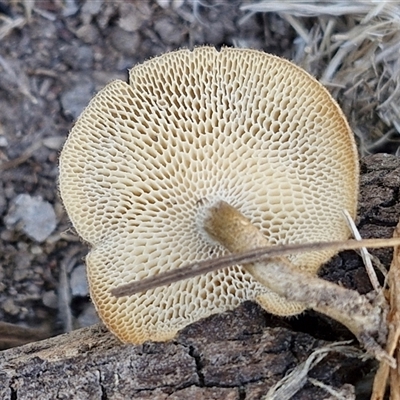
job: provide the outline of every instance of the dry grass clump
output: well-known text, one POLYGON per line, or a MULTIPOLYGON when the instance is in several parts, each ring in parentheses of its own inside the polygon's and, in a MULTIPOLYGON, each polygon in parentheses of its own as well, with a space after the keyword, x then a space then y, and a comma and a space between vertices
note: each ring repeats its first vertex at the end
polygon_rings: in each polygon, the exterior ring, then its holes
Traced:
POLYGON ((357 1, 345 2, 341 0, 331 1, 279 1, 264 0, 256 3, 243 5, 242 9, 251 13, 260 12, 277 12, 294 28, 298 35, 293 46, 293 58, 295 62, 317 77, 327 87, 342 106, 360 143, 361 154, 383 151, 400 154, 400 130, 400 1, 357 1))

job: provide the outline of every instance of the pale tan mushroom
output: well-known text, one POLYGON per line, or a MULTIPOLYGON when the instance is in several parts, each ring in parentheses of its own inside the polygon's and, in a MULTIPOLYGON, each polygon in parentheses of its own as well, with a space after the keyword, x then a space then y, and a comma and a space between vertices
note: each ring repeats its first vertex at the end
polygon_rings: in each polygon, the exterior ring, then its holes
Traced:
MULTIPOLYGON (((92 298, 103 322, 123 341, 137 343, 149 340, 163 341, 171 338, 186 325, 210 315, 234 308, 246 300, 254 300, 271 313, 287 316, 296 314, 305 309, 301 304, 287 301, 261 284, 241 266, 232 267, 130 296, 117 299, 109 292, 122 284, 152 276, 193 262, 228 253, 221 240, 207 224, 213 211, 226 202, 258 228, 270 244, 303 243, 346 239, 350 233, 341 214, 344 208, 354 217, 356 210, 358 187, 358 158, 353 136, 340 109, 324 87, 304 71, 286 60, 255 50, 202 47, 193 51, 181 50, 160 56, 135 67, 130 72, 129 84, 115 80, 97 94, 75 124, 63 149, 60 161, 60 191, 67 211, 79 235, 93 247, 87 257, 88 277, 92 298)), ((321 265, 333 255, 331 250, 292 256, 290 261, 297 267, 315 274, 321 265)))

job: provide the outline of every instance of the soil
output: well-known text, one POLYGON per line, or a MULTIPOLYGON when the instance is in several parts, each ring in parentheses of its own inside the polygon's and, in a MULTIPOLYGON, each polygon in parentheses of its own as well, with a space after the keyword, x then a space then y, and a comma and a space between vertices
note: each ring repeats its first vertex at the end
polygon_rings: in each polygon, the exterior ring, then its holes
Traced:
MULTIPOLYGON (((32 9, 23 1, 0 2, 0 216, 0 321, 13 324, 4 332, 0 331, 0 347, 4 348, 96 323, 96 317, 89 299, 82 266, 87 248, 74 233, 57 192, 58 155, 74 121, 96 92, 112 79, 127 79, 127 71, 134 65, 152 57, 177 48, 201 45, 251 47, 289 58, 295 34, 287 23, 275 14, 247 15, 239 9, 242 1, 226 1, 208 0, 185 2, 179 8, 173 8, 173 4, 179 5, 179 1, 80 1, 38 0, 32 9), (43 218, 55 219, 55 228, 42 239, 35 239, 22 218, 15 220, 18 196, 24 194, 52 207, 43 218), (16 340, 9 341, 13 334, 16 340)), ((318 339, 331 340, 345 339, 352 336, 337 324, 310 313, 291 321, 273 322, 312 334, 318 339)), ((347 253, 348 272, 340 278, 333 276, 328 278, 365 292, 371 289, 364 273, 350 267, 360 262, 356 253, 347 253)), ((387 266, 390 261, 390 252, 380 252, 387 266)), ((334 266, 343 266, 342 257, 336 257, 332 262, 334 266)), ((393 228, 387 228, 377 236, 390 236, 393 228)), ((384 202, 390 193, 380 192, 382 199, 374 200, 384 202)), ((372 206, 369 202, 365 202, 365 208, 372 206)), ((391 219, 389 225, 393 227, 395 223, 391 219)), ((370 227, 370 219, 364 225, 370 227)))

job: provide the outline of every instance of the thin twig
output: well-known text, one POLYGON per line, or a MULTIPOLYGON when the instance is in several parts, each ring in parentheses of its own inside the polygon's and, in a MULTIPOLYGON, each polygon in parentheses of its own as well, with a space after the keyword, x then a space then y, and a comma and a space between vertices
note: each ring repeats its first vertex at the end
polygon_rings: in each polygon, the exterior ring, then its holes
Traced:
POLYGON ((375 239, 353 240, 334 242, 328 242, 301 244, 281 245, 256 249, 248 252, 237 254, 232 254, 191 264, 178 269, 165 272, 161 274, 123 285, 111 290, 112 295, 118 298, 131 295, 173 283, 184 279, 188 279, 206 273, 238 264, 248 264, 276 257, 284 256, 311 251, 333 250, 340 251, 368 247, 372 248, 381 247, 392 247, 400 244, 400 238, 392 238, 388 239, 375 239))
POLYGON ((19 156, 11 160, 7 161, 4 162, 0 164, 0 171, 3 171, 14 168, 22 164, 26 161, 31 158, 31 156, 43 145, 42 141, 37 141, 39 142, 35 142, 31 145, 19 156))

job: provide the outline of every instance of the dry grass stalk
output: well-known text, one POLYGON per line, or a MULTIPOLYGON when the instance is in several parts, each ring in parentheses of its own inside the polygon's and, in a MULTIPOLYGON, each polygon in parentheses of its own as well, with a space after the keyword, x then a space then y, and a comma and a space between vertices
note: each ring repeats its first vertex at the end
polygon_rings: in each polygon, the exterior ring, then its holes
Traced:
MULTIPOLYGON (((296 368, 270 388, 263 400, 293 399, 295 394, 309 381, 313 382, 308 376, 309 372, 328 355, 333 352, 338 352, 350 357, 355 357, 362 358, 366 355, 361 351, 354 347, 348 345, 348 342, 338 342, 320 348, 316 350, 308 357, 306 361, 298 365, 296 368)), ((338 399, 344 399, 348 400, 355 399, 354 393, 348 393, 341 395, 335 390, 338 399)), ((332 388, 326 387, 324 388, 332 394, 332 388)))
POLYGON ((298 35, 293 47, 293 59, 310 73, 318 77, 324 85, 328 86, 343 108, 360 143, 360 149, 363 154, 374 152, 384 149, 394 153, 398 148, 398 135, 400 131, 400 60, 398 56, 400 47, 400 2, 384 1, 359 1, 345 2, 338 0, 329 2, 315 1, 278 1, 264 0, 256 3, 243 5, 242 9, 251 12, 277 12, 294 28, 298 35), (310 28, 309 17, 314 17, 314 25, 310 28))
MULTIPOLYGON (((382 290, 372 264, 371 255, 365 247, 360 248, 360 253, 362 258, 368 275, 373 288, 377 292, 381 292, 382 290)), ((353 237, 357 240, 363 240, 358 230, 354 221, 351 217, 347 210, 343 210, 344 217, 352 233, 353 237)))
POLYGON ((25 17, 18 17, 14 19, 10 18, 11 17, 0 16, 0 41, 2 40, 6 37, 15 29, 20 29, 26 24, 27 20, 25 17))

